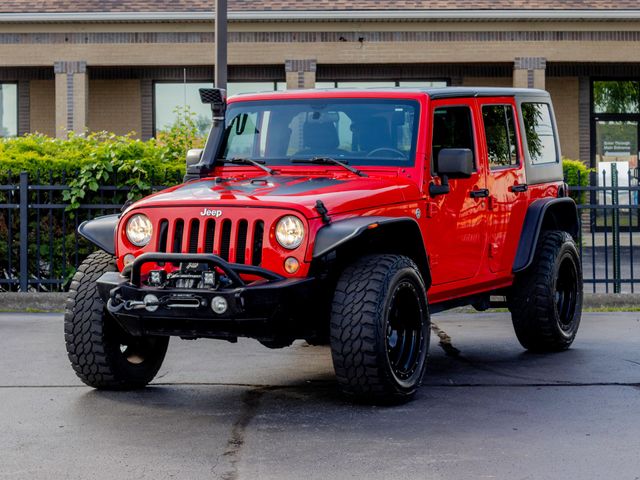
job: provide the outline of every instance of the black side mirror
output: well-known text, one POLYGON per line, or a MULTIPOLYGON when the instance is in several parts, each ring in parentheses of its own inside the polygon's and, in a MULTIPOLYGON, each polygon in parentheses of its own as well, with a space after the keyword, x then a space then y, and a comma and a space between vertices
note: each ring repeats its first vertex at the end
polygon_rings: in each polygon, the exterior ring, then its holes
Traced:
POLYGON ((441 179, 441 184, 437 185, 432 182, 429 186, 429 192, 432 197, 439 195, 446 194, 450 192, 449 178, 455 179, 458 178, 470 178, 473 172, 473 153, 470 149, 462 148, 447 148, 439 151, 437 162, 437 172, 441 179))
POLYGON ((445 175, 449 178, 470 178, 473 172, 473 154, 470 149, 462 148, 448 148, 440 150, 437 160, 437 171, 440 176, 445 175))
POLYGON ((201 149, 191 149, 187 152, 186 159, 186 164, 187 168, 191 166, 193 166, 199 164, 202 156, 203 150, 201 149))

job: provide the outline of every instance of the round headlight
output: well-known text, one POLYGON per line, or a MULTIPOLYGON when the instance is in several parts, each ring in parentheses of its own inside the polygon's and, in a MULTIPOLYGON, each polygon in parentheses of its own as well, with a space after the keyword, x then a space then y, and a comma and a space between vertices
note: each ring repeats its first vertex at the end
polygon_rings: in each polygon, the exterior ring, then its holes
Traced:
POLYGON ((281 218, 276 225, 276 239, 281 246, 288 249, 294 249, 298 247, 302 244, 305 235, 303 222, 298 218, 292 215, 288 215, 281 218))
POLYGON ((147 216, 142 214, 135 214, 127 221, 126 233, 128 240, 134 245, 140 247, 144 247, 150 242, 153 232, 153 227, 151 222, 147 216))

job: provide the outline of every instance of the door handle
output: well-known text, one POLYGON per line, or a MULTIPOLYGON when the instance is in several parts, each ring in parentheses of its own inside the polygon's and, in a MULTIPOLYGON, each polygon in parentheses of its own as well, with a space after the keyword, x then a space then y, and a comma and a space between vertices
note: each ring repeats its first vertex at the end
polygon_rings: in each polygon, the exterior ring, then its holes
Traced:
POLYGON ((475 199, 476 198, 484 198, 489 196, 489 190, 485 188, 486 189, 480 189, 472 190, 470 193, 470 197, 475 199))
POLYGON ((524 192, 528 190, 528 185, 526 184, 517 184, 512 186, 511 186, 510 190, 515 193, 519 193, 524 192))

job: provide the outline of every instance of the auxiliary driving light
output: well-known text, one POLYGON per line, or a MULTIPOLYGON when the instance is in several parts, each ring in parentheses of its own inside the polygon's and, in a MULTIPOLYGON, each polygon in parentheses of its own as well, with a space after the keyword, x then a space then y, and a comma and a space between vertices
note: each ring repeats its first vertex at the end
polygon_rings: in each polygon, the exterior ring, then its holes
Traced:
POLYGON ((161 286, 165 283, 167 275, 166 271, 162 270, 154 270, 149 273, 149 277, 148 281, 148 285, 157 287, 161 286))
POLYGON ((213 271, 206 271, 202 272, 202 283, 204 287, 211 288, 215 287, 215 272, 213 271))
POLYGON ((222 314, 226 312, 228 305, 227 301, 224 297, 218 296, 217 296, 212 299, 211 303, 211 307, 214 312, 218 314, 222 314))
POLYGON ((287 258, 286 258, 284 263, 284 267, 287 273, 291 274, 295 274, 299 269, 300 265, 299 261, 294 257, 289 257, 287 258))

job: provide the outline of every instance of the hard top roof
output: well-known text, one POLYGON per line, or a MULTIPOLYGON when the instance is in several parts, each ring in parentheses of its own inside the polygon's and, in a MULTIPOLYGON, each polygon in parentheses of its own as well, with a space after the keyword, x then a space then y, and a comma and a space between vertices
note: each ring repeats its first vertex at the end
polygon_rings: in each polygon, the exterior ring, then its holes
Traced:
POLYGON ((329 88, 298 90, 258 92, 235 95, 243 97, 247 96, 262 95, 292 97, 302 95, 307 96, 311 94, 327 94, 327 96, 342 96, 349 93, 378 93, 382 96, 386 93, 423 93, 428 95, 432 99, 479 97, 534 97, 549 98, 549 93, 543 90, 520 88, 492 87, 459 87, 386 87, 364 88, 329 88))

